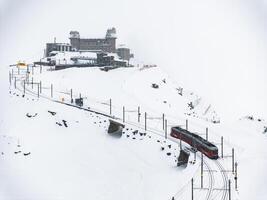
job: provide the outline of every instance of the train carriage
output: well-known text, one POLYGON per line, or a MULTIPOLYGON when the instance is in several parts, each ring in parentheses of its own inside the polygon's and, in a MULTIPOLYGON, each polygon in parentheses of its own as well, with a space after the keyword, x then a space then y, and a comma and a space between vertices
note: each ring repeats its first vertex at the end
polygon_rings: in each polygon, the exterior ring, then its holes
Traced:
POLYGON ((195 148, 199 151, 206 155, 208 157, 212 159, 218 159, 218 148, 213 144, 196 134, 181 128, 181 127, 176 126, 178 127, 172 127, 171 130, 171 136, 175 138, 180 139, 195 148))

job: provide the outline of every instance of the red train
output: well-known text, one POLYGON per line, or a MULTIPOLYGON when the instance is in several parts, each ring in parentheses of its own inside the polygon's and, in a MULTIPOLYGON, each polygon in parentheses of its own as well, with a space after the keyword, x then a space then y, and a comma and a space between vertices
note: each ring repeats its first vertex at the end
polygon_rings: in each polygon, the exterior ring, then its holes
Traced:
POLYGON ((206 155, 208 157, 212 159, 218 159, 218 149, 215 145, 204 139, 198 135, 190 132, 180 127, 172 127, 171 129, 171 133, 170 135, 175 138, 180 139, 195 148, 199 151, 206 155))

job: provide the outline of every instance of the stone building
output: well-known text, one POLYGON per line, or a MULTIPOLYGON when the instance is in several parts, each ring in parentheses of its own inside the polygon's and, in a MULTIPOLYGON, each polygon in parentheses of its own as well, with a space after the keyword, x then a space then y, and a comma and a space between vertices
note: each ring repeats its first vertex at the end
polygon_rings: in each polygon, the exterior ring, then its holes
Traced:
POLYGON ((46 49, 45 53, 47 58, 52 51, 61 51, 63 52, 68 51, 72 51, 72 46, 70 44, 64 43, 59 43, 53 42, 55 43, 46 43, 46 49))
POLYGON ((77 51, 99 51, 111 53, 116 53, 116 29, 114 28, 112 28, 107 30, 105 38, 81 38, 79 32, 77 31, 71 31, 70 34, 70 43, 73 49, 77 51))
POLYGON ((129 61, 131 57, 132 58, 134 57, 134 55, 130 53, 130 49, 126 47, 121 47, 117 48, 117 53, 120 58, 120 59, 129 61))

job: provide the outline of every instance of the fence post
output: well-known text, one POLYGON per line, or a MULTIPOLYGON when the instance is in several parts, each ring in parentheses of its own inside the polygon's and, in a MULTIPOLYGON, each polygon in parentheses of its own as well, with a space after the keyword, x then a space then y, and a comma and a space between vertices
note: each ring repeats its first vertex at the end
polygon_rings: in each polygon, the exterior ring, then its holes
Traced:
POLYGON ((231 180, 229 178, 229 200, 231 200, 231 180))
POLYGON ((123 105, 123 124, 125 121, 125 107, 123 105))
POLYGON ((167 119, 165 119, 165 139, 167 139, 167 119))
POLYGON ((23 91, 23 92, 25 96, 25 81, 24 79, 23 91))
POLYGON ((73 97, 72 90, 71 88, 71 103, 73 103, 73 98, 72 95, 73 97))
POLYGON ((112 113, 112 99, 110 99, 110 117, 112 113))
POLYGON ((38 97, 39 99, 40 88, 39 90, 40 85, 41 84, 37 83, 38 91, 38 97))
POLYGON ((221 136, 221 156, 223 159, 223 136, 221 136))
POLYGON ((51 98, 53 98, 53 84, 51 84, 51 98))
POLYGON ((234 148, 232 148, 232 172, 234 175, 234 148))
POLYGON ((9 83, 11 86, 11 74, 9 70, 9 83))
POLYGON ((147 129, 147 113, 145 111, 145 132, 147 129))
POLYGON ((194 181, 192 177, 191 182, 191 194, 192 200, 194 199, 194 190, 193 192, 194 188, 194 181))
POLYGON ((141 116, 140 111, 140 106, 138 106, 138 123, 140 123, 140 114, 141 116))
POLYGON ((163 131, 165 126, 164 124, 165 118, 164 120, 165 117, 163 112, 162 118, 163 120, 163 131))
POLYGON ((42 93, 42 82, 40 80, 40 93, 42 93))
POLYGON ((40 73, 42 73, 42 69, 41 60, 40 58, 40 73))
POLYGON ((201 188, 203 188, 203 155, 201 152, 201 188))
POLYGON ((235 184, 235 188, 237 191, 237 162, 235 162, 235 178, 234 176, 235 184))

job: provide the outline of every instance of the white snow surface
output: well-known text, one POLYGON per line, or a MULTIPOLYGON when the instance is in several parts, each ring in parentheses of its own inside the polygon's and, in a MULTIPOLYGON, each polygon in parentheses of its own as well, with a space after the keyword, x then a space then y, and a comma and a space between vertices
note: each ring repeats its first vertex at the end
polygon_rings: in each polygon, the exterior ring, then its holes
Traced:
MULTIPOLYGON (((141 70, 137 68, 122 68, 105 72, 95 68, 73 68, 57 71, 47 71, 43 68, 42 75, 36 67, 33 74, 34 82, 42 81, 42 97, 50 97, 50 84, 53 83, 55 100, 70 102, 70 89, 73 89, 74 99, 80 95, 85 98, 85 106, 109 114, 109 99, 112 98, 112 114, 122 119, 122 105, 126 108, 126 123, 129 130, 120 139, 114 138, 107 134, 107 125, 108 118, 53 102, 29 93, 23 98, 22 93, 23 87, 18 81, 16 90, 13 85, 8 89, 8 80, 3 75, 1 87, 4 92, 1 107, 3 111, 0 121, 0 179, 0 199, 82 199, 86 198, 95 199, 169 199, 186 186, 185 195, 178 198, 190 198, 190 180, 193 176, 199 182, 199 161, 194 165, 190 164, 183 170, 176 167, 174 155, 178 155, 178 145, 171 141, 163 142, 164 131, 160 136, 151 132, 145 137, 132 135, 132 131, 138 127, 136 112, 137 106, 141 107, 141 120, 140 124, 144 124, 144 111, 148 116, 148 125, 150 130, 162 130, 162 124, 160 118, 164 112, 169 121, 168 133, 172 125, 185 125, 185 119, 189 119, 189 130, 200 134, 204 132, 205 127, 209 127, 209 140, 217 144, 223 135, 225 143, 225 155, 229 155, 234 147, 238 164, 238 191, 233 190, 233 199, 266 199, 265 182, 267 175, 265 168, 267 164, 266 136, 263 131, 266 121, 251 120, 244 118, 231 123, 223 124, 214 124, 209 121, 212 115, 201 115, 210 104, 202 100, 196 108, 196 116, 184 114, 190 112, 187 100, 200 99, 198 95, 184 89, 184 96, 178 95, 177 86, 157 67, 141 70), (171 156, 166 156, 167 150, 160 151, 160 147, 172 144, 171 156), (154 83, 158 84, 158 89, 150 87, 154 83), (67 121, 68 127, 64 127, 62 119, 67 121), (30 118, 26 117, 26 113, 37 116, 30 118), (52 116, 48 111, 53 111, 57 114, 52 116), (56 122, 63 125, 59 127, 56 122), (30 152, 29 156, 23 155, 30 152)), ((218 159, 223 163, 225 169, 231 170, 231 158, 218 159)), ((26 85, 27 89, 36 93, 36 86, 26 85)), ((201 200, 205 196, 202 192, 197 191, 196 196, 201 200)), ((228 175, 234 184, 233 177, 230 172, 228 175)), ((6 69, 1 72, 8 74, 6 69)))

